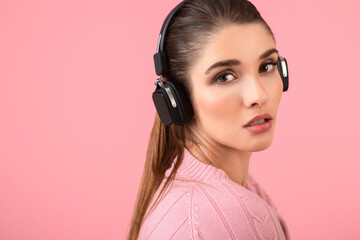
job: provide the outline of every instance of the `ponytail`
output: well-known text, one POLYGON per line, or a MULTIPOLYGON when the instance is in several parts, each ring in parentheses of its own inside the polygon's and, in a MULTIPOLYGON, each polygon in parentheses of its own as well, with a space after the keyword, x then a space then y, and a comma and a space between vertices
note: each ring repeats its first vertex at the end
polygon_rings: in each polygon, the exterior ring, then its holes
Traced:
POLYGON ((184 150, 184 141, 183 126, 166 126, 161 121, 158 115, 156 113, 154 124, 151 132, 144 169, 134 209, 128 236, 127 240, 137 240, 141 226, 145 218, 146 218, 145 213, 149 214, 158 201, 160 197, 166 188, 174 178, 176 172, 182 161, 184 150), (166 170, 171 167, 172 162, 176 157, 179 159, 176 163, 173 170, 167 179, 157 198, 147 212, 147 210, 157 190, 164 179, 166 170))

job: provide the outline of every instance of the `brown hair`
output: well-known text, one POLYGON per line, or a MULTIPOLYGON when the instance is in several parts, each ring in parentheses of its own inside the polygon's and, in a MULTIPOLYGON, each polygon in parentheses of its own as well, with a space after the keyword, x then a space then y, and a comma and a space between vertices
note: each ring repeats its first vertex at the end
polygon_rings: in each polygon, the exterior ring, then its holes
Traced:
MULTIPOLYGON (((166 34, 165 43, 165 48, 169 61, 170 71, 166 77, 179 82, 183 84, 191 95, 191 87, 189 83, 189 68, 195 62, 201 51, 213 35, 225 26, 230 24, 259 23, 263 25, 269 32, 274 37, 273 33, 253 4, 245 0, 188 0, 177 12, 171 21, 166 34)), ((149 214, 165 190, 174 179, 177 171, 182 161, 187 141, 188 142, 199 144, 195 139, 189 123, 185 125, 179 125, 165 126, 156 113, 154 124, 151 132, 144 169, 128 235, 128 240, 137 239, 142 223, 146 217, 145 214, 149 214), (176 157, 178 159, 175 163, 172 171, 163 186, 156 199, 150 209, 149 206, 156 192, 164 179, 166 170, 170 167, 176 157)))

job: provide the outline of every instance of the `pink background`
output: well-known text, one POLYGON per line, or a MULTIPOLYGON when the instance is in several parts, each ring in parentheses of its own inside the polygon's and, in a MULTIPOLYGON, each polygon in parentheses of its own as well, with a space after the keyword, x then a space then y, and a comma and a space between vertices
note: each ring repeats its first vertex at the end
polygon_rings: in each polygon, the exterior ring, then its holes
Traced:
MULTIPOLYGON (((0 240, 125 239, 145 159, 145 153, 155 111, 151 98, 156 77, 152 59, 163 19, 179 0, 88 1, 36 1, 1 0, 0 5, 0 240)), ((265 151, 253 154, 249 171, 267 191, 288 223, 292 239, 360 239, 359 217, 360 213, 359 135, 360 131, 359 120, 360 83, 359 58, 360 54, 358 25, 360 21, 359 1, 323 1, 253 0, 255 4, 274 32, 280 54, 287 58, 290 71, 289 91, 282 95, 273 145, 265 151)))

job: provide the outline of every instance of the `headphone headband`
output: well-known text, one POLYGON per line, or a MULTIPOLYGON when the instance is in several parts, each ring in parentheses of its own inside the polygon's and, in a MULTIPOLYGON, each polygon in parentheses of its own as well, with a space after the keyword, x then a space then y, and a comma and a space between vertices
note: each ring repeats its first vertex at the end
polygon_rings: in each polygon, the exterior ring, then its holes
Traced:
POLYGON ((164 21, 163 25, 161 29, 158 43, 157 52, 162 51, 163 53, 164 49, 165 41, 164 41, 166 33, 167 30, 170 22, 174 16, 177 12, 179 8, 183 6, 186 1, 187 3, 187 0, 183 0, 185 1, 180 2, 168 15, 164 21))
POLYGON ((154 56, 154 60, 156 73, 158 76, 162 76, 166 74, 169 70, 168 65, 168 61, 166 53, 164 49, 166 33, 171 20, 177 12, 179 8, 183 6, 185 2, 189 1, 187 0, 183 0, 185 1, 180 2, 168 15, 165 20, 161 29, 158 41, 157 50, 156 54, 154 56))

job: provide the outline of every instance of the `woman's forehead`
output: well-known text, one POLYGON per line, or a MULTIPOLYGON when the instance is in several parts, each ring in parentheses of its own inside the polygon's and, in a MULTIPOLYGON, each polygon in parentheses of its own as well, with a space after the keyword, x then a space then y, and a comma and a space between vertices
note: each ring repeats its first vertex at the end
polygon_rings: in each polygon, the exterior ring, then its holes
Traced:
POLYGON ((200 61, 216 61, 230 58, 242 61, 258 59, 267 50, 275 47, 275 42, 270 32, 260 23, 251 23, 249 24, 237 24, 227 25, 213 35, 212 39, 208 42, 201 52, 200 61))

